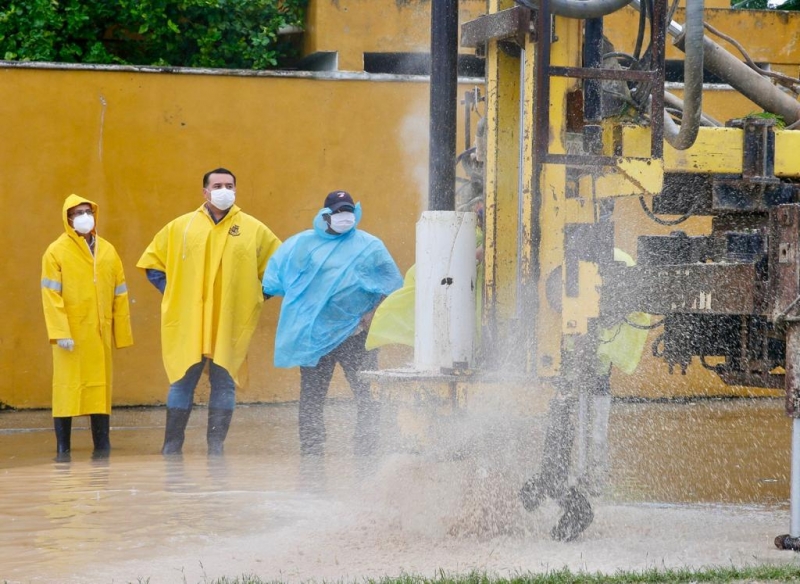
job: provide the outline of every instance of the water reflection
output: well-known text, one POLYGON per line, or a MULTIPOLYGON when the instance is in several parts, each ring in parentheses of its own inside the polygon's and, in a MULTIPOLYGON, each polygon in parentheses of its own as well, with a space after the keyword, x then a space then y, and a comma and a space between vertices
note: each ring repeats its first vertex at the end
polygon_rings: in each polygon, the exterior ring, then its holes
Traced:
MULTIPOLYGON (((500 412, 475 419, 449 420, 429 435, 439 437, 416 453, 385 448, 382 457, 353 457, 350 452, 352 410, 344 405, 329 408, 331 438, 324 457, 299 457, 296 436, 296 406, 239 408, 226 445, 226 457, 207 458, 201 443, 204 428, 195 427, 197 450, 172 459, 158 454, 163 433, 163 410, 121 410, 112 417, 114 449, 109 459, 92 460, 89 430, 75 432, 72 463, 53 463, 51 428, 42 424, 41 413, 0 413, 0 577, 12 581, 135 581, 137 577, 180 583, 186 575, 175 566, 189 566, 229 576, 242 574, 244 557, 253 570, 270 567, 266 574, 338 577, 347 569, 379 577, 397 569, 426 568, 402 555, 444 562, 478 555, 484 542, 493 542, 492 559, 504 558, 497 546, 512 554, 502 561, 515 562, 536 542, 544 556, 570 553, 547 538, 555 511, 546 509, 534 516, 521 511, 516 492, 537 462, 544 417, 517 417, 500 412), (322 545, 312 535, 331 528, 322 545), (452 551, 452 541, 467 546, 467 551, 452 551), (21 433, 27 419, 34 431, 21 433)), ((609 545, 634 545, 623 536, 628 530, 645 539, 664 527, 663 504, 743 505, 732 516, 715 519, 763 527, 764 550, 769 548, 775 519, 787 522, 790 427, 780 400, 734 400, 676 404, 614 403, 609 420, 609 487, 595 523, 578 550, 588 554, 601 540, 607 549, 597 551, 598 558, 609 558, 609 545), (769 507, 780 510, 777 516, 761 514, 769 507)), ((681 537, 691 537, 709 518, 690 509, 669 520, 687 528, 681 537)))

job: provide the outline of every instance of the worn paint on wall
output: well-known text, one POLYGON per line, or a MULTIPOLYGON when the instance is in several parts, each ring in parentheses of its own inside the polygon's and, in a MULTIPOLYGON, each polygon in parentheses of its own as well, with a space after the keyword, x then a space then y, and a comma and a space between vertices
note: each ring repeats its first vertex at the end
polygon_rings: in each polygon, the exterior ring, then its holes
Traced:
MULTIPOLYGON (((6 251, 0 301, 4 311, 0 326, 0 402, 15 407, 48 407, 50 403, 51 355, 44 324, 39 290, 41 257, 47 245, 62 232, 60 205, 68 194, 77 193, 98 201, 101 211, 97 230, 115 245, 123 261, 129 286, 135 346, 115 353, 114 404, 163 404, 168 384, 160 357, 159 295, 134 264, 157 231, 170 220, 202 204, 202 173, 222 165, 232 170, 238 178, 237 204, 265 223, 282 239, 311 226, 312 219, 330 190, 345 189, 364 205, 363 229, 383 239, 403 272, 414 262, 414 225, 427 198, 428 85, 422 80, 371 80, 365 76, 324 76, 173 74, 138 72, 131 68, 101 71, 90 68, 44 69, 7 66, 0 68, 0 113, 6 124, 0 155, 3 164, 2 199, 7 211, 0 220, 2 246, 6 251)), ((267 302, 248 357, 249 385, 237 393, 240 402, 296 400, 300 383, 296 371, 272 368, 272 346, 279 305, 277 299, 267 302)), ((202 386, 197 397, 203 402, 207 389, 202 386)))
MULTIPOLYGON (((360 71, 364 69, 363 54, 372 52, 401 53, 430 53, 430 0, 311 0, 308 10, 308 34, 305 39, 305 52, 339 52, 339 70, 360 71)), ((486 12, 486 0, 459 0, 459 24, 475 19, 486 12)), ((465 49, 465 53, 472 53, 472 49, 465 49)))

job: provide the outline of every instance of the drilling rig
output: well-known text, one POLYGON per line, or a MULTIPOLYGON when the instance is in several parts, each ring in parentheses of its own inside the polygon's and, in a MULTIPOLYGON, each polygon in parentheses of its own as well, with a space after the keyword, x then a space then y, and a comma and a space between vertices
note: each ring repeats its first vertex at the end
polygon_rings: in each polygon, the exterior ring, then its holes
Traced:
MULTIPOLYGON (((778 548, 800 550, 800 306, 800 130, 799 80, 768 72, 729 53, 706 34, 703 0, 686 0, 683 25, 674 20, 677 5, 664 0, 490 0, 488 14, 461 26, 461 43, 486 57, 485 272, 482 345, 491 348, 477 367, 491 371, 517 364, 520 373, 554 388, 540 471, 521 487, 520 496, 526 508, 533 511, 546 496, 556 500, 565 512, 551 533, 555 539, 573 540, 593 521, 587 490, 569 480, 574 438, 574 411, 581 398, 597 390, 598 378, 591 364, 606 331, 627 323, 630 312, 653 314, 652 328, 660 328, 654 351, 679 375, 692 366, 704 366, 730 385, 786 389, 786 411, 793 420, 790 533, 776 538, 778 548), (656 225, 676 227, 668 234, 638 233, 635 266, 615 258, 615 201, 633 196, 656 225), (703 112, 704 71, 712 73, 764 110, 757 115, 718 122, 703 112), (638 23, 625 46, 613 45, 604 34, 604 18, 619 10, 636 11, 638 23), (665 90, 665 53, 668 40, 685 53, 682 99, 665 90), (677 225, 696 216, 710 218, 710 233, 690 236, 677 225)), ((437 62, 448 65, 438 52, 452 50, 440 28, 451 31, 457 1, 433 1, 431 107, 431 189, 438 188, 435 174, 451 154, 436 148, 436 133, 448 134, 436 112, 437 62)), ((432 207, 452 204, 432 197, 432 207)))

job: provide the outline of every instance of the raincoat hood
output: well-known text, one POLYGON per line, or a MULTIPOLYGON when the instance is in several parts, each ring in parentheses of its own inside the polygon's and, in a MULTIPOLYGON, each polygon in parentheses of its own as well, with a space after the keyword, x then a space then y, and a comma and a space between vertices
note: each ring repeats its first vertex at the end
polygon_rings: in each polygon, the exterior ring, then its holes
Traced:
POLYGON ((362 209, 359 201, 354 207, 355 224, 352 229, 342 234, 332 234, 327 231, 329 226, 323 217, 325 215, 333 213, 329 208, 323 208, 318 212, 313 221, 313 228, 317 235, 318 235, 324 239, 338 239, 350 235, 357 229, 362 217, 362 209))
POLYGON ((42 258, 41 294, 46 325, 53 354, 53 388, 52 409, 54 417, 68 417, 95 414, 110 414, 112 399, 112 347, 122 348, 133 344, 127 288, 122 262, 113 245, 95 234, 93 246, 88 245, 86 238, 70 227, 67 218, 68 209, 87 202, 97 217, 97 204, 73 193, 65 199, 62 209, 62 216, 65 232, 49 245, 42 258), (73 339, 74 349, 68 352, 56 344, 59 339, 73 339))
POLYGON ((91 233, 96 234, 98 218, 98 206, 95 202, 75 194, 70 194, 65 200, 62 209, 62 219, 66 233, 72 238, 82 240, 84 236, 78 233, 70 226, 67 215, 68 210, 78 205, 86 203, 90 204, 94 215, 95 225, 91 233))

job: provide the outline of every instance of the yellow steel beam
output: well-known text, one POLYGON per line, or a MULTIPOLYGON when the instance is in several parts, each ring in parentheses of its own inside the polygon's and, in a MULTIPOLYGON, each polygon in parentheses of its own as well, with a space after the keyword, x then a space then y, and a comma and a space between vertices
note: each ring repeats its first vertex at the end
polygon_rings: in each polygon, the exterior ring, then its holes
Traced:
MULTIPOLYGON (((691 148, 683 151, 675 150, 665 142, 664 155, 664 167, 666 172, 715 173, 741 174, 742 168, 743 146, 742 129, 733 128, 716 128, 704 127, 699 130, 697 141, 691 148)), ((800 177, 800 164, 797 160, 797 153, 800 146, 800 130, 775 130, 775 175, 781 177, 800 177)), ((623 155, 628 156, 645 157, 649 151, 650 137, 650 128, 628 126, 623 129, 623 155)))
POLYGON ((489 42, 487 49, 486 61, 487 73, 486 113, 488 130, 485 169, 485 195, 486 199, 485 224, 485 260, 486 320, 494 323, 498 318, 504 321, 513 316, 515 307, 517 256, 519 167, 520 139, 519 135, 520 119, 520 59, 511 57, 497 47, 497 42, 489 42))
MULTIPOLYGON (((533 139, 536 127, 536 118, 534 110, 534 98, 536 89, 535 78, 535 61, 537 45, 528 35, 525 46, 522 80, 524 95, 522 102, 522 109, 525 113, 522 123, 521 166, 521 185, 520 218, 521 230, 518 236, 520 243, 519 265, 520 304, 528 307, 532 306, 531 295, 538 294, 538 290, 532 290, 536 283, 534 276, 535 252, 532 245, 535 218, 533 214, 534 193, 535 189, 533 171, 534 146, 533 139)), ((526 328, 524 337, 525 343, 525 371, 536 372, 535 349, 529 338, 535 334, 536 322, 521 321, 518 326, 526 328)))
POLYGON ((775 172, 776 176, 789 177, 800 177, 800 157, 797 156, 800 151, 800 130, 780 130, 775 132, 775 172))
POLYGON ((596 198, 606 198, 637 195, 655 195, 660 193, 663 187, 664 164, 662 160, 645 160, 619 157, 615 166, 603 168, 604 173, 600 174, 595 177, 591 176, 586 178, 591 179, 591 187, 596 198))
POLYGON ((579 295, 575 297, 569 297, 564 294, 562 301, 563 318, 562 325, 562 335, 588 334, 588 319, 599 317, 599 293, 601 282, 598 265, 590 262, 580 261, 578 265, 579 295))
MULTIPOLYGON (((566 169, 565 165, 543 164, 538 188, 541 196, 541 203, 539 216, 541 236, 539 251, 538 312, 535 325, 537 356, 536 372, 542 377, 551 377, 559 374, 561 362, 562 330, 562 311, 548 303, 546 291, 547 280, 555 272, 562 269, 564 262, 564 226, 568 222, 566 199, 566 169)), ((578 80, 553 76, 550 83, 549 130, 549 153, 562 154, 566 152, 567 94, 576 88, 578 80)), ((555 39, 551 46, 551 64, 555 66, 580 66, 582 50, 582 39, 583 21, 557 17, 554 21, 555 39)))

